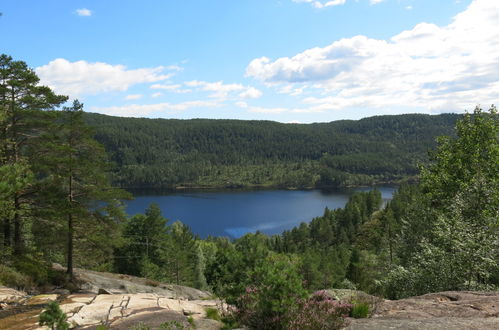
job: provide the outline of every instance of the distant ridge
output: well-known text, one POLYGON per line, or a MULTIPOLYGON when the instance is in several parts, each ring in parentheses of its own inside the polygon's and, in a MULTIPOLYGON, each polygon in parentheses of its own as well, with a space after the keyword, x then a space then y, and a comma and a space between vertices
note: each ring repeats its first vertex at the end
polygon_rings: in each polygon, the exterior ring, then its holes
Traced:
POLYGON ((343 120, 326 123, 290 124, 259 120, 191 119, 187 120, 169 119, 127 118, 90 113, 85 113, 85 121, 96 130, 95 138, 103 144, 115 164, 114 181, 118 186, 141 188, 173 188, 177 187, 218 188, 266 187, 295 188, 332 187, 394 182, 416 175, 418 163, 427 161, 427 151, 435 146, 435 137, 443 135, 453 135, 455 123, 461 115, 455 114, 427 115, 415 114, 377 116, 356 120, 343 120))

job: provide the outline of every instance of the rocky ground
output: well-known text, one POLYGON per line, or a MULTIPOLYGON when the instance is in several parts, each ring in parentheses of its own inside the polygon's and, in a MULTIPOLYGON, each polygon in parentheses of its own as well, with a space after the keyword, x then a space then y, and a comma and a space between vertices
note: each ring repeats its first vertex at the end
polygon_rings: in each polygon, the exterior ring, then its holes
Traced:
POLYGON ((0 287, 0 318, 0 329, 42 329, 37 324, 39 315, 49 301, 58 300, 62 310, 67 314, 69 323, 74 327, 80 329, 94 329, 99 325, 104 325, 108 328, 117 329, 129 329, 134 325, 143 323, 153 328, 165 324, 180 324, 186 329, 193 328, 193 323, 197 329, 218 329, 222 326, 220 322, 206 318, 206 308, 222 309, 221 302, 212 298, 209 293, 191 288, 174 285, 168 285, 132 276, 81 270, 76 270, 76 275, 82 283, 82 291, 74 294, 60 290, 56 293, 28 297, 25 293, 4 287, 0 287))
POLYGON ((377 329, 381 330, 396 329, 422 329, 426 330, 469 329, 483 330, 490 329, 499 329, 499 292, 449 292, 433 293, 415 297, 393 301, 389 300, 378 300, 371 318, 363 319, 352 319, 346 330, 366 330, 377 329))
MULTIPOLYGON (((206 318, 206 308, 223 309, 221 302, 212 298, 209 293, 191 288, 164 284, 144 279, 126 275, 77 270, 76 273, 81 282, 82 291, 74 294, 56 288, 55 293, 33 296, 8 288, 0 287, 0 329, 39 329, 37 324, 39 315, 49 301, 58 300, 72 326, 79 329, 94 329, 101 324, 113 329, 128 329, 142 322, 152 328, 167 324, 180 324, 186 329, 193 328, 193 322, 196 329, 221 329, 222 323, 206 318)), ((395 301, 385 300, 362 293, 349 290, 328 290, 329 294, 338 300, 347 301, 354 297, 370 303, 374 306, 373 315, 366 319, 350 319, 346 330, 394 329, 481 329, 499 329, 499 292, 449 292, 435 293, 395 301)))

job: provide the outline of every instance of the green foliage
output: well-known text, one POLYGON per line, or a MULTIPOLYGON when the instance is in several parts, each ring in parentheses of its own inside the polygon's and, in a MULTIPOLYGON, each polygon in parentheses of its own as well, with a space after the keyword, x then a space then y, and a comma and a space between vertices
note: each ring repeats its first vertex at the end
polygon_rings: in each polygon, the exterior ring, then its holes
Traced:
POLYGON ((189 227, 179 222, 167 225, 168 220, 161 215, 161 211, 157 204, 151 204, 144 214, 138 214, 129 219, 123 226, 123 235, 125 239, 122 245, 114 251, 117 256, 114 266, 115 271, 132 275, 145 277, 153 280, 173 283, 200 288, 206 288, 206 283, 204 276, 205 260, 203 251, 197 243, 197 239, 191 232, 189 227))
POLYGON ((13 265, 19 272, 31 278, 36 284, 40 285, 44 284, 48 282, 49 278, 50 265, 42 260, 26 256, 21 256, 16 259, 13 265))
POLYGON ((422 170, 421 179, 422 192, 408 205, 401 231, 401 246, 402 264, 392 270, 386 281, 387 291, 391 297, 400 297, 438 291, 472 289, 491 289, 499 284, 495 279, 499 271, 499 248, 497 239, 499 212, 499 121, 496 109, 492 107, 487 113, 476 107, 474 114, 467 114, 457 123, 457 139, 442 138, 430 164, 422 170))
POLYGON ((188 323, 195 329, 195 327, 196 329, 195 322, 192 316, 189 316, 187 319, 188 323))
POLYGON ((269 255, 269 257, 252 271, 251 271, 245 292, 236 299, 236 318, 242 323, 256 329, 284 329, 290 316, 289 311, 294 310, 301 299, 306 296, 306 291, 303 289, 298 271, 298 263, 296 259, 281 255, 269 255))
POLYGON ((11 267, 2 264, 0 267, 0 285, 2 285, 22 290, 26 290, 32 288, 34 285, 32 278, 26 275, 11 267))
POLYGON ((221 321, 221 317, 220 317, 218 309, 214 308, 207 308, 206 311, 206 318, 215 320, 220 321, 221 321))
POLYGON ((286 326, 287 329, 296 330, 305 330, 326 329, 334 330, 343 328, 346 323, 345 319, 349 314, 352 307, 350 304, 344 304, 332 299, 323 291, 319 291, 314 293, 311 297, 304 299, 297 305, 297 309, 288 312, 292 315, 289 322, 286 326))
POLYGON ((364 302, 357 302, 359 303, 354 303, 350 313, 351 317, 356 318, 366 318, 369 316, 370 310, 370 306, 368 303, 364 302))
POLYGON ((65 313, 63 313, 59 306, 58 302, 50 302, 46 310, 41 313, 39 319, 39 325, 43 326, 46 325, 52 329, 63 330, 69 329, 69 325, 66 321, 67 317, 65 313))
POLYGON ((174 120, 113 117, 95 114, 86 114, 85 119, 96 131, 96 139, 103 144, 116 164, 114 181, 121 186, 135 188, 170 188, 178 186, 197 187, 209 186, 234 188, 258 186, 273 187, 298 187, 345 186, 397 181, 404 177, 417 175, 417 163, 427 159, 426 150, 435 145, 434 138, 439 135, 450 135, 458 115, 447 114, 438 116, 418 115, 380 116, 354 121, 292 125, 266 121, 210 120, 197 119, 191 120, 174 120))

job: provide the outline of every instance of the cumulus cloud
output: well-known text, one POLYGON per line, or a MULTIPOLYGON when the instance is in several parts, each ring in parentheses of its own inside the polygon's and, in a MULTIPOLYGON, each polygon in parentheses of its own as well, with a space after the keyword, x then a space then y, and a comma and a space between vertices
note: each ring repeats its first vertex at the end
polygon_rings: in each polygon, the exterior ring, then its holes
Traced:
POLYGON ((130 94, 125 97, 125 100, 136 100, 141 99, 143 95, 141 94, 130 94))
POLYGON ((253 87, 250 87, 246 89, 246 90, 239 94, 239 97, 244 98, 248 98, 253 99, 260 98, 263 94, 261 91, 253 87))
POLYGON ((313 110, 340 109, 348 107, 386 107, 409 106, 427 109, 456 110, 467 108, 477 103, 492 103, 499 98, 499 1, 474 0, 466 10, 455 16, 449 25, 443 26, 427 23, 420 23, 410 30, 404 31, 387 40, 372 39, 362 35, 335 41, 327 47, 309 49, 292 57, 285 57, 272 60, 267 57, 256 58, 247 65, 246 75, 277 86, 281 90, 291 90, 304 85, 317 89, 323 96, 303 99, 305 104, 311 106, 313 110))
POLYGON ((113 65, 100 62, 90 63, 86 61, 81 61, 71 62, 62 58, 58 58, 41 67, 36 68, 35 71, 40 78, 42 83, 52 88, 58 93, 68 95, 72 97, 80 96, 86 94, 94 94, 113 91, 126 91, 131 86, 136 84, 158 82, 170 78, 172 74, 165 74, 163 67, 133 69, 128 69, 122 65, 113 65))
POLYGON ((221 81, 215 82, 210 82, 194 80, 183 83, 189 87, 198 89, 202 91, 210 92, 209 98, 212 98, 222 100, 228 99, 234 92, 239 92, 238 96, 241 98, 258 98, 262 96, 262 92, 257 89, 253 87, 235 83, 231 84, 225 84, 221 81))
MULTIPOLYGON (((331 0, 327 1, 309 0, 293 0, 293 2, 300 3, 309 3, 316 8, 320 8, 319 9, 332 6, 342 5, 346 3, 346 0, 331 0)), ((375 1, 377 0, 373 0, 375 1)))
POLYGON ((262 113, 275 114, 287 112, 289 111, 289 109, 282 107, 263 107, 251 106, 253 107, 248 107, 248 111, 258 113, 262 113))
POLYGON ((188 101, 180 103, 168 103, 168 102, 152 104, 135 104, 119 106, 103 107, 91 107, 90 111, 109 115, 127 117, 145 117, 164 112, 180 112, 192 108, 210 108, 223 106, 219 102, 195 100, 193 101, 188 101))
POLYGON ((193 91, 189 89, 184 89, 180 88, 183 86, 180 84, 154 84, 149 87, 152 89, 158 89, 167 91, 175 93, 189 93, 193 91))
POLYGON ((82 16, 87 17, 92 15, 92 11, 86 8, 80 8, 82 9, 78 9, 75 11, 78 16, 82 16))

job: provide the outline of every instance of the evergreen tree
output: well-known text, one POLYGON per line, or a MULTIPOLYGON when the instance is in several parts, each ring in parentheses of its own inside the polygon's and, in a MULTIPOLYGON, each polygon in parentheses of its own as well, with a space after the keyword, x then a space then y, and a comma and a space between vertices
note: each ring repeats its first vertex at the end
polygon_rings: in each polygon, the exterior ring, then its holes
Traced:
POLYGON ((98 247, 103 235, 109 235, 107 244, 117 234, 112 234, 117 221, 122 217, 119 198, 124 198, 127 194, 110 186, 107 173, 108 167, 107 157, 102 146, 93 139, 92 132, 82 119, 83 109, 83 104, 76 100, 71 107, 66 107, 58 113, 56 125, 51 137, 48 141, 47 153, 44 160, 46 171, 42 184, 52 190, 52 194, 46 193, 55 212, 54 216, 66 218, 66 250, 67 272, 71 278, 73 274, 75 247, 75 240, 91 242, 98 247), (96 227, 98 231, 88 230, 96 227), (92 233, 98 236, 92 238, 92 233))
MULTIPOLYGON (((32 160, 32 155, 27 152, 43 133, 50 121, 50 114, 45 110, 51 110, 65 102, 67 97, 54 94, 48 87, 38 85, 39 80, 34 71, 27 66, 25 62, 15 61, 9 56, 2 54, 0 58, 0 110, 1 114, 0 127, 0 165, 16 170, 20 177, 26 178, 30 176, 30 170, 28 165, 32 160)), ((12 241, 15 254, 21 254, 23 246, 22 241, 23 221, 29 218, 31 186, 24 179, 24 184, 15 184, 11 187, 9 196, 4 197, 10 211, 3 213, 4 245, 9 245, 12 241)))
POLYGON ((474 114, 467 114, 457 124, 457 138, 441 138, 439 147, 433 156, 432 163, 422 170, 421 178, 422 194, 409 205, 402 228, 402 239, 406 241, 402 246, 402 254, 406 262, 391 273, 389 281, 393 296, 414 295, 430 292, 448 290, 489 288, 497 283, 499 268, 498 222, 499 216, 499 118, 496 110, 493 106, 487 113, 476 107, 474 114))

